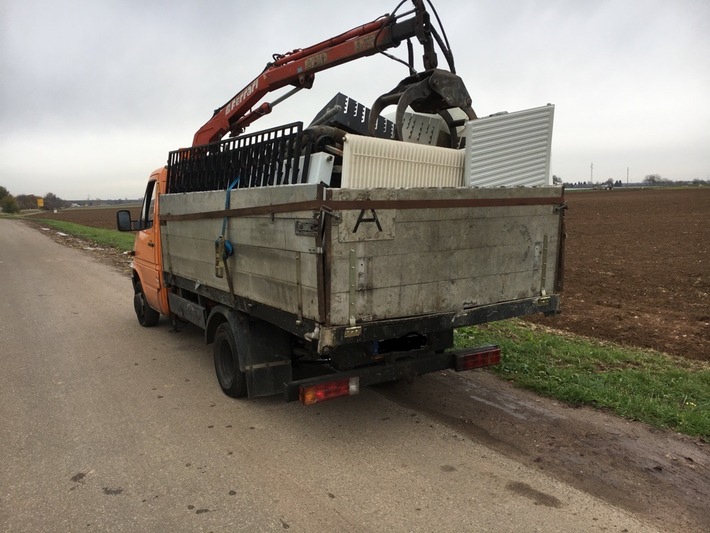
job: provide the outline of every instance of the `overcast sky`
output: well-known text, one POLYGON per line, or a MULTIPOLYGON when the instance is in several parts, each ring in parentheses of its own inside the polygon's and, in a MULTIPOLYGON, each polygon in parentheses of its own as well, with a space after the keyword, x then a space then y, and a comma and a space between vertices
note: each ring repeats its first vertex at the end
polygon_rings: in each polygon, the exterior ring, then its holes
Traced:
MULTIPOLYGON (((14 195, 53 193, 64 199, 141 197, 149 172, 166 163, 168 150, 189 146, 195 133, 218 108, 256 77, 273 55, 314 44, 393 10, 396 0, 339 1, 233 0, 194 1, 118 0, 0 0, 0 183, 14 195)), ((479 115, 556 104, 551 173, 571 182, 589 180, 592 162, 594 181, 623 180, 639 181, 652 172, 669 179, 710 179, 710 2, 703 0, 434 0, 455 56, 457 69, 473 98, 473 107, 479 115)), ((407 75, 406 68, 383 57, 372 56, 317 74, 313 89, 299 93, 249 128, 251 132, 296 120, 308 123, 338 90, 368 105, 407 75)), ((393 52, 405 58, 405 46, 393 52)))

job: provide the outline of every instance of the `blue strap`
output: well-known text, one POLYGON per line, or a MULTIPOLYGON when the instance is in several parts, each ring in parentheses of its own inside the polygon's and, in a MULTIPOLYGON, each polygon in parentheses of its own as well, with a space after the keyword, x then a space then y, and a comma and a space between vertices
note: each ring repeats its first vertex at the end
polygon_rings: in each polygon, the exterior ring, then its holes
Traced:
MULTIPOLYGON (((225 210, 229 209, 230 205, 230 198, 232 189, 238 184, 240 180, 240 178, 238 175, 234 180, 228 187, 226 191, 225 210)), ((228 218, 226 215, 223 220, 222 232, 222 236, 226 235, 225 234, 228 218)))
MULTIPOLYGON (((226 215, 223 219, 222 232, 220 237, 224 240, 224 247, 223 258, 225 260, 233 254, 233 246, 231 242, 225 238, 227 227, 228 218, 226 215)), ((226 191, 225 210, 228 210, 230 206, 230 198, 232 189, 239 184, 240 178, 238 175, 234 180, 228 187, 226 191)), ((219 238, 216 240, 219 241, 219 238)))

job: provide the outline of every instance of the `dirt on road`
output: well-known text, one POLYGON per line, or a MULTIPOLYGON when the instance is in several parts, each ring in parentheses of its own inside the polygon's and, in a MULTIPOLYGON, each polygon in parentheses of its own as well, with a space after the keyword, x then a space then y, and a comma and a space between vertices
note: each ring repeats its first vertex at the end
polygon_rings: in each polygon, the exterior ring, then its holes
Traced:
POLYGON ((443 372, 424 376, 411 384, 400 382, 377 387, 385 396, 416 413, 425 414, 449 426, 457 432, 594 496, 642 517, 663 531, 683 533, 710 531, 710 451, 707 444, 698 439, 654 428, 586 407, 571 407, 516 388, 487 372, 454 373, 443 372))

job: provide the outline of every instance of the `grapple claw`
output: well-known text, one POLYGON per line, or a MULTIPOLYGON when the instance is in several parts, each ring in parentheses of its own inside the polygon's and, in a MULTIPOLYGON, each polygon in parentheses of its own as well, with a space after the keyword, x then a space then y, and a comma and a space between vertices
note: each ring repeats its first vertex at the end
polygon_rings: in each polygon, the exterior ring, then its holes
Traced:
POLYGON ((456 142, 455 127, 448 110, 452 108, 460 108, 472 120, 478 118, 471 106, 472 101, 464 84, 460 77, 450 72, 438 69, 432 69, 406 78, 391 91, 379 97, 373 104, 368 126, 371 133, 375 131, 377 120, 385 108, 391 105, 397 104, 396 119, 396 135, 398 140, 402 140, 402 128, 405 110, 410 107, 417 112, 435 114, 440 114, 447 123, 452 133, 452 144, 456 142))

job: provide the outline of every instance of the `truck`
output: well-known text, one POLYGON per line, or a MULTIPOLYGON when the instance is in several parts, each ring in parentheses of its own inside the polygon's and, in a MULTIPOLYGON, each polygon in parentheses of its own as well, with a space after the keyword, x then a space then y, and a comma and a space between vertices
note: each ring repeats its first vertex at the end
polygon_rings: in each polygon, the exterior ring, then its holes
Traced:
POLYGON ((167 164, 150 175, 138 219, 133 220, 128 210, 117 211, 117 229, 136 232, 132 272, 135 314, 141 327, 155 326, 163 315, 176 327, 188 323, 200 327, 212 349, 217 380, 224 394, 237 398, 282 394, 285 400, 310 404, 358 393, 362 387, 448 369, 462 371, 499 364, 502 351, 495 344, 454 350, 454 329, 538 313, 553 315, 559 312, 564 270, 564 188, 548 185, 553 106, 478 118, 462 80, 457 76, 445 33, 437 31, 422 0, 414 0, 410 12, 389 14, 313 46, 274 57, 261 74, 220 108, 196 133, 191 147, 169 152, 167 164), (398 46, 408 43, 410 75, 368 108, 339 92, 307 126, 299 121, 251 134, 244 130, 294 92, 311 87, 316 72, 398 46), (414 70, 412 38, 422 44, 424 71, 414 70), (276 102, 257 105, 268 93, 290 85, 294 88, 276 102), (435 42, 442 50, 450 69, 438 69, 435 42), (398 107, 391 121, 381 115, 390 104, 398 107))

